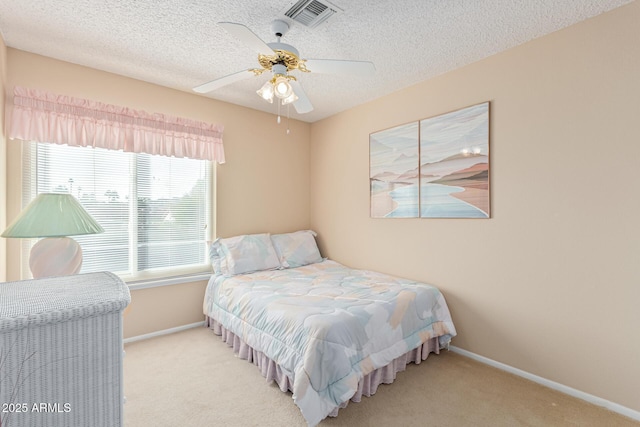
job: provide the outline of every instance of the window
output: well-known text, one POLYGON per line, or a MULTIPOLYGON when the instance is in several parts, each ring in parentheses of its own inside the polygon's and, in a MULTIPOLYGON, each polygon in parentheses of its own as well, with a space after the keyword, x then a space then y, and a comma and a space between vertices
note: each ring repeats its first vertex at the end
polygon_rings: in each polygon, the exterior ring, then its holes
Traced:
POLYGON ((72 237, 81 245, 83 252, 83 264, 81 272, 110 271, 130 280, 182 274, 208 270, 206 244, 211 214, 211 165, 209 161, 131 153, 86 147, 71 147, 63 145, 30 142, 25 150, 23 195, 26 203, 42 192, 70 192, 106 231, 101 234, 72 237))

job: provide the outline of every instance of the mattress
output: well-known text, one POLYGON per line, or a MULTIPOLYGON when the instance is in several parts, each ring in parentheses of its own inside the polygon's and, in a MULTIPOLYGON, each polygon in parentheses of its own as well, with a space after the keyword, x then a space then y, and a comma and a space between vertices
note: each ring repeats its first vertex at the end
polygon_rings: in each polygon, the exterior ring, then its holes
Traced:
POLYGON ((251 347, 275 362, 285 375, 290 379, 293 398, 309 425, 315 425, 350 399, 358 390, 358 383, 368 374, 427 342, 436 339, 440 348, 447 346, 456 333, 445 299, 436 287, 372 271, 352 269, 331 260, 295 268, 271 270, 233 276, 213 275, 209 281, 205 294, 204 313, 251 347))

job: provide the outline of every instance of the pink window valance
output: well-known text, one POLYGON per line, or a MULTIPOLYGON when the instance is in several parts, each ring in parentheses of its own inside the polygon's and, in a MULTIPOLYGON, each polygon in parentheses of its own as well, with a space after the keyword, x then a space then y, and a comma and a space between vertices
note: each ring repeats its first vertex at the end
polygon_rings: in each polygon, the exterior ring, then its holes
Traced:
POLYGON ((225 162, 222 138, 223 127, 193 120, 136 110, 68 96, 54 94, 39 90, 15 86, 13 110, 8 138, 77 146, 88 146, 130 152, 208 160, 220 163, 225 162))

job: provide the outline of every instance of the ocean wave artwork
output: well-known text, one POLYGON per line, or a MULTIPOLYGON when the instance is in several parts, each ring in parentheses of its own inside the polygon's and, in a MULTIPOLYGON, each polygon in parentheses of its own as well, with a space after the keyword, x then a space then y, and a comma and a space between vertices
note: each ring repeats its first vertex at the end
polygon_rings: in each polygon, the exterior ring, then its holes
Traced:
POLYGON ((375 133, 370 136, 370 180, 371 202, 371 217, 378 218, 390 217, 401 218, 419 217, 419 182, 418 178, 419 164, 418 121, 408 124, 375 133))
POLYGON ((438 218, 489 218, 489 103, 487 102, 420 121, 420 207, 421 217, 438 218))
POLYGON ((490 218, 489 175, 489 101, 448 113, 376 132, 370 135, 370 213, 373 218, 490 218))

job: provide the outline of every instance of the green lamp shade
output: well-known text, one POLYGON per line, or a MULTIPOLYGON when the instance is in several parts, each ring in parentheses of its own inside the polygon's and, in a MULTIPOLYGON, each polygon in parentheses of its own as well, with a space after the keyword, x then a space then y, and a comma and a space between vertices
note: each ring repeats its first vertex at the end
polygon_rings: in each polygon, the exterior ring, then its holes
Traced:
POLYGON ((63 193, 42 193, 37 196, 20 214, 1 235, 2 237, 21 238, 58 237, 101 233, 105 230, 98 224, 71 194, 63 193))

